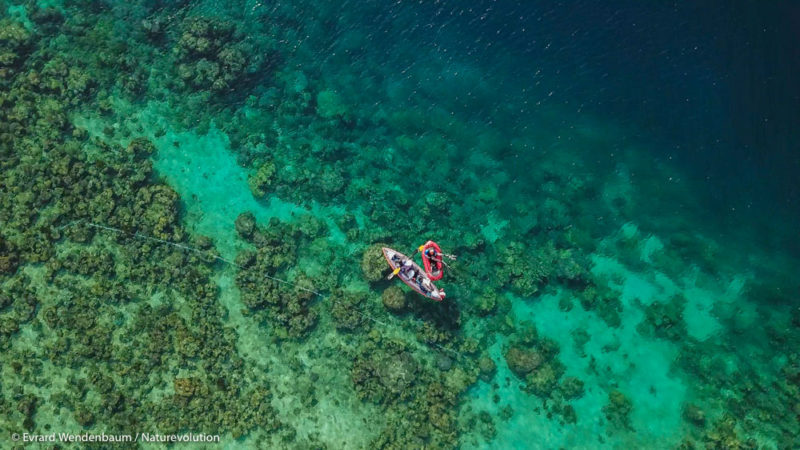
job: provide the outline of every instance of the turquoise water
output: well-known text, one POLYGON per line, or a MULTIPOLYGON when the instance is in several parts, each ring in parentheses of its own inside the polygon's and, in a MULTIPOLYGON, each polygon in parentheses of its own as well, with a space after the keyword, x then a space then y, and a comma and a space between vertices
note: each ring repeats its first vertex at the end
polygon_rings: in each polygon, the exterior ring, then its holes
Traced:
POLYGON ((800 439, 800 386, 797 227, 797 49, 790 44, 796 7, 781 3, 758 9, 640 4, 636 2, 506 4, 278 2, 20 2, 0 0, 0 372, 0 426, 5 449, 26 433, 211 435, 225 448, 796 448, 800 439), (431 238, 456 256, 437 285, 448 292, 446 301, 434 304, 388 276, 381 245, 409 253, 431 238))

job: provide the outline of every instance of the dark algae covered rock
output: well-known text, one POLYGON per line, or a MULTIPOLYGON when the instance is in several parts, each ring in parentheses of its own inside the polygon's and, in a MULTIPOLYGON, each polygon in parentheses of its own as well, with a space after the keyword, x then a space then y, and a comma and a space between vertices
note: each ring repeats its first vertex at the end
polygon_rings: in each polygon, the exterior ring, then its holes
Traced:
POLYGON ((389 273, 388 269, 388 265, 381 249, 388 246, 387 244, 378 244, 374 244, 366 248, 362 255, 361 264, 361 268, 364 278, 368 281, 372 283, 380 281, 389 273))
POLYGON ((539 367, 543 361, 542 355, 534 350, 528 351, 515 347, 511 347, 505 354, 506 361, 510 369, 519 377, 524 377, 539 367))
POLYGON ((606 419, 615 427, 622 428, 630 428, 631 426, 629 417, 632 407, 631 401, 621 392, 615 389, 608 394, 608 402, 602 409, 606 419))
POLYGON ((383 304, 387 309, 393 312, 399 312, 403 311, 406 305, 405 293, 397 286, 391 286, 384 290, 381 296, 383 304))

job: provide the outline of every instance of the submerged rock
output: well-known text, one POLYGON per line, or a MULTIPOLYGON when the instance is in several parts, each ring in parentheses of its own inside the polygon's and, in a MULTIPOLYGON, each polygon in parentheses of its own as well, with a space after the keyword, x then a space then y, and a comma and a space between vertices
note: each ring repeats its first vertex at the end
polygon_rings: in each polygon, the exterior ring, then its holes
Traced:
POLYGON ((418 365, 409 353, 402 353, 398 355, 385 358, 381 361, 378 367, 378 371, 380 382, 389 390, 396 393, 405 389, 414 382, 418 365))
POLYGON ((551 393, 555 390, 560 375, 553 363, 548 363, 543 365, 526 376, 526 380, 527 384, 525 388, 526 391, 543 398, 550 397, 551 393))
POLYGON ((271 162, 267 162, 262 164, 255 173, 248 176, 248 183, 253 195, 258 198, 264 198, 268 193, 275 181, 276 166, 271 162))
POLYGON ((191 397, 194 393, 194 384, 192 378, 176 378, 173 383, 174 390, 176 395, 183 397, 191 397))
POLYGON ((704 411, 700 409, 700 408, 693 404, 688 404, 684 407, 682 415, 685 420, 690 423, 696 426, 701 427, 705 427, 706 419, 704 411))
POLYGON ((449 370, 452 368, 453 362, 451 358, 443 354, 439 354, 436 358, 436 365, 439 370, 444 372, 449 370))
POLYGON ((379 243, 371 246, 366 249, 363 254, 361 264, 361 268, 365 279, 372 283, 378 282, 384 278, 384 274, 388 272, 388 265, 382 251, 382 248, 388 245, 379 243))
POLYGON ((250 211, 241 213, 236 219, 235 222, 235 227, 236 231, 242 238, 246 239, 251 237, 256 227, 256 221, 255 216, 250 211))
POLYGON ((0 273, 12 273, 16 271, 18 263, 18 257, 15 250, 10 242, 7 241, 0 237, 0 273))
POLYGON ((618 390, 609 392, 608 403, 601 409, 609 423, 616 427, 624 429, 631 429, 630 420, 629 416, 632 409, 632 403, 628 397, 618 390))
POLYGON ((561 385, 561 391, 565 399, 573 399, 582 397, 584 394, 584 382, 578 378, 569 376, 571 377, 565 377, 561 385))
POLYGON ((539 367, 543 361, 543 357, 540 353, 516 347, 512 347, 505 353, 505 358, 509 368, 518 376, 522 378, 539 367))
POLYGON ((404 292, 397 286, 391 286, 385 290, 382 295, 382 301, 384 306, 389 310, 393 312, 400 312, 404 310, 406 306, 406 301, 404 292))
POLYGON ((493 378, 495 373, 497 369, 495 362, 488 356, 484 356, 479 359, 478 364, 481 379, 488 382, 493 378))

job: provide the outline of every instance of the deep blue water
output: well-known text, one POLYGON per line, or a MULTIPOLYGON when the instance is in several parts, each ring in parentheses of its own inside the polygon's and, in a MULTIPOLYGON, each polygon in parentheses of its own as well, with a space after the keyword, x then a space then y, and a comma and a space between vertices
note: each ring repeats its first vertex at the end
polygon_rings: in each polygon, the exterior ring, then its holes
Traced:
MULTIPOLYGON (((766 214, 796 225, 800 201, 800 185, 797 174, 800 169, 800 82, 800 5, 785 1, 766 4, 703 2, 582 1, 578 2, 469 2, 445 1, 411 7, 399 4, 374 20, 378 30, 386 31, 393 24, 414 23, 388 38, 387 48, 402 46, 400 39, 407 35, 427 43, 438 52, 480 60, 492 83, 499 85, 497 103, 517 98, 544 84, 549 95, 532 98, 529 106, 553 104, 600 116, 626 128, 631 139, 644 143, 654 159, 677 161, 693 183, 698 197, 704 199, 710 215, 722 217, 723 223, 736 230, 744 222, 759 223, 766 214)), ((466 108, 476 106, 465 101, 466 108)))

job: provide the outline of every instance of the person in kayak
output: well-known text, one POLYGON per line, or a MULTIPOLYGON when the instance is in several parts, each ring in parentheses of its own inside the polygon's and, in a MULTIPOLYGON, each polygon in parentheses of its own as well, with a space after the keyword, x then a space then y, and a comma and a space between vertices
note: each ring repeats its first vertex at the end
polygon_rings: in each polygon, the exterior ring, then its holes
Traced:
POLYGON ((406 259, 402 265, 400 271, 404 277, 408 279, 413 280, 416 273, 413 266, 411 259, 406 259))
POLYGON ((435 249, 433 246, 426 248, 423 253, 426 257, 433 261, 439 262, 443 262, 442 259, 442 254, 435 249))
POLYGON ((390 280, 397 275, 408 286, 416 292, 436 301, 443 301, 446 295, 444 290, 435 286, 430 277, 426 275, 426 271, 414 263, 412 259, 390 248, 384 247, 382 250, 385 258, 389 264, 393 269, 386 280, 390 280))
POLYGON ((424 249, 423 254, 423 261, 427 260, 429 263, 430 270, 428 271, 428 275, 435 279, 441 278, 442 274, 442 260, 441 255, 435 248, 431 246, 424 249))
MULTIPOLYGON (((416 274, 412 267, 410 270, 411 275, 408 278, 416 283, 419 288, 423 291, 427 293, 434 291, 435 288, 430 278, 425 276, 421 273, 417 273, 416 274), (416 278, 413 277, 416 276, 416 278)), ((443 293, 443 289, 441 292, 443 293)))
POLYGON ((426 277, 422 277, 421 276, 422 280, 420 284, 421 289, 426 290, 424 291, 430 292, 434 290, 434 287, 430 279, 426 277))
POLYGON ((421 273, 417 273, 410 259, 406 259, 399 268, 398 273, 401 277, 415 282, 419 288, 425 291, 430 292, 434 290, 434 287, 431 281, 428 277, 424 277, 421 273))
POLYGON ((434 281, 441 279, 443 275, 443 268, 448 265, 443 260, 445 257, 452 260, 456 260, 455 256, 443 253, 437 243, 433 241, 429 241, 418 247, 417 252, 422 252, 423 265, 427 275, 434 281))
POLYGON ((393 270, 387 278, 387 280, 391 280, 395 275, 400 274, 405 278, 412 280, 416 273, 414 269, 412 261, 410 258, 406 260, 400 264, 400 258, 394 258, 395 264, 399 264, 397 268, 393 270))

